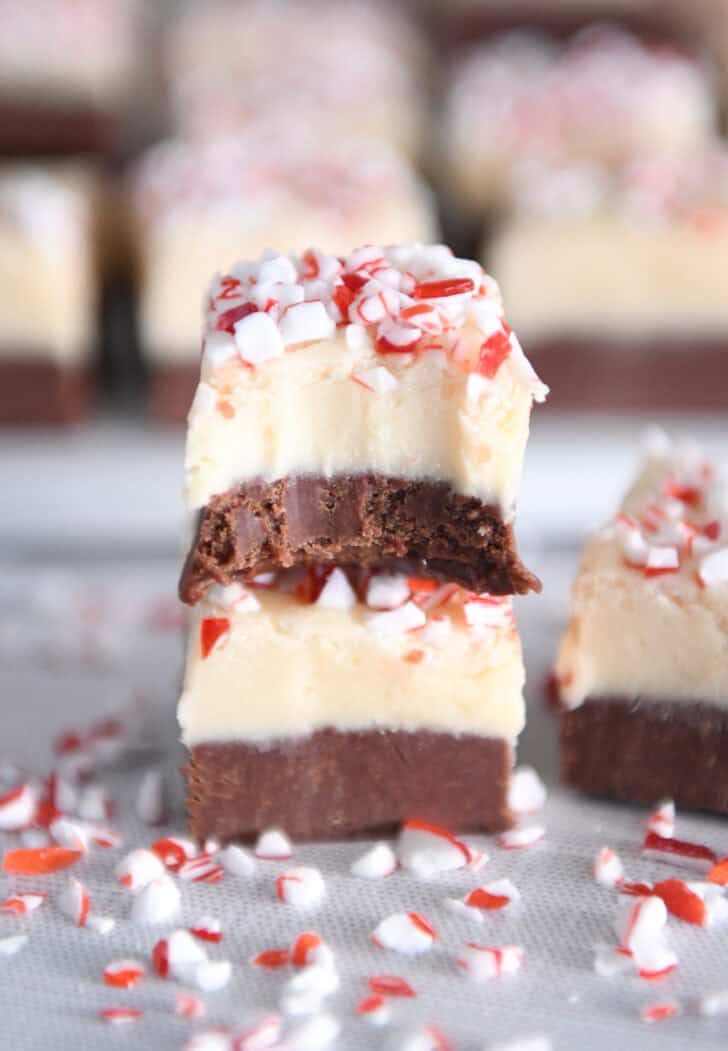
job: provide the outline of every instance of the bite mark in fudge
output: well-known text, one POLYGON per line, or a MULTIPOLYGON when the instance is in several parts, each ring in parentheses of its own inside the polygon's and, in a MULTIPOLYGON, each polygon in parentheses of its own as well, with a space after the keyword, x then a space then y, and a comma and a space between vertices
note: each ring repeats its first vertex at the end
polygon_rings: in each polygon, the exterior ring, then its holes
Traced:
POLYGON ((512 526, 504 521, 500 509, 454 493, 446 483, 418 482, 367 475, 356 477, 319 478, 295 477, 273 483, 251 483, 212 499, 199 518, 197 532, 180 580, 182 600, 194 605, 213 581, 224 584, 247 579, 272 568, 314 563, 376 565, 388 561, 393 569, 453 582, 475 591, 501 595, 540 590, 540 583, 518 560, 512 526))

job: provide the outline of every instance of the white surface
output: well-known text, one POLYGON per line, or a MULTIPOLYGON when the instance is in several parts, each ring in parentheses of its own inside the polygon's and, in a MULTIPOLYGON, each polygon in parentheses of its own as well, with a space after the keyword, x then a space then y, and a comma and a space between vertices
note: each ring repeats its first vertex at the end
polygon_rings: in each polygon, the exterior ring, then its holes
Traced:
MULTIPOLYGON (((594 883, 588 871, 596 849, 606 844, 619 851, 630 878, 664 878, 680 870, 639 859, 645 812, 639 809, 586 801, 552 788, 545 810, 537 819, 548 827, 545 842, 525 852, 504 852, 489 838, 473 837, 491 856, 481 873, 452 872, 425 883, 401 872, 382 882, 358 881, 349 875, 349 864, 366 849, 362 844, 297 847, 293 863, 319 866, 326 882, 326 900, 319 910, 303 913, 275 901, 274 879, 282 864, 261 862, 250 882, 227 876, 221 885, 184 885, 182 919, 188 924, 207 912, 221 919, 225 939, 209 955, 233 961, 233 977, 228 989, 206 995, 208 1022, 188 1023, 173 1017, 174 984, 150 977, 129 993, 106 988, 100 978, 106 963, 124 957, 148 958, 153 944, 173 925, 144 929, 128 923, 129 898, 109 878, 120 851, 97 852, 72 871, 88 885, 93 903, 119 920, 109 937, 73 928, 50 903, 23 923, 0 915, 0 937, 27 928, 30 943, 16 956, 0 960, 0 1048, 16 1051, 141 1047, 164 1051, 182 1047, 188 1033, 214 1023, 236 1024, 277 1006, 287 976, 252 968, 248 959, 263 949, 287 946, 302 929, 318 930, 334 949, 343 983, 326 1006, 342 1022, 339 1050, 401 1049, 403 1028, 416 1023, 438 1025, 458 1051, 479 1051, 504 1038, 546 1032, 556 1051, 725 1047, 725 1020, 698 1017, 691 1009, 692 997, 728 986, 728 943, 723 930, 704 931, 670 920, 669 938, 681 961, 678 973, 658 985, 628 977, 600 978, 592 970, 592 944, 612 941, 614 892, 594 883), (520 975, 474 986, 460 974, 452 959, 465 941, 523 944, 526 958, 520 975), (419 910, 440 933, 431 952, 411 960, 372 946, 369 935, 379 921, 395 911, 419 910), (521 909, 476 924, 445 908, 443 898, 461 897, 472 887, 507 875, 524 895, 521 909), (392 1000, 393 1024, 377 1031, 352 1014, 372 973, 405 976, 420 994, 415 1000, 392 1000), (674 996, 683 1004, 684 1016, 648 1028, 636 1018, 642 1005, 674 996), (146 1011, 143 1021, 117 1029, 96 1020, 101 1007, 141 1005, 146 1011)), ((182 655, 180 632, 139 631, 139 619, 156 593, 171 597, 177 567, 171 563, 107 567, 101 574, 68 566, 64 580, 22 567, 5 567, 0 574, 0 694, 4 699, 1 753, 22 756, 39 774, 48 768, 50 741, 59 730, 82 726, 118 708, 142 691, 157 715, 156 730, 146 738, 160 755, 103 776, 121 815, 113 823, 125 833, 128 848, 149 842, 162 832, 143 830, 130 814, 142 770, 159 760, 175 798, 174 830, 182 831, 181 794, 173 708, 182 655)), ((545 593, 517 602, 528 666, 530 721, 521 743, 520 761, 535 764, 552 785, 556 767, 556 726, 541 704, 541 683, 552 661, 574 557, 532 557, 533 568, 544 576, 545 593)), ((721 854, 728 853, 726 821, 678 815, 677 835, 710 843, 721 854)), ((12 889, 48 889, 53 897, 66 880, 62 874, 34 880, 0 876, 0 898, 12 889)))

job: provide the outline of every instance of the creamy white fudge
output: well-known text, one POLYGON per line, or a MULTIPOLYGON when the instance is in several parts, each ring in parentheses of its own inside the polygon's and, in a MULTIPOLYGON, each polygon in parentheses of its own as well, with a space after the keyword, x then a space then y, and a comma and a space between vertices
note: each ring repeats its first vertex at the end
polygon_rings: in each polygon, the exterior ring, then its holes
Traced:
POLYGON ((463 212, 477 215, 491 205, 502 203, 505 185, 513 163, 524 158, 578 158, 617 163, 637 154, 664 155, 683 154, 715 132, 717 114, 710 79, 697 60, 665 48, 653 48, 621 30, 597 27, 581 32, 563 45, 537 32, 518 31, 501 36, 474 50, 455 70, 446 108, 443 155, 448 159, 447 183, 454 202, 463 212))
POLYGON ((184 689, 178 710, 184 743, 191 748, 199 744, 245 741, 259 746, 329 728, 343 732, 373 729, 475 734, 514 742, 526 718, 522 696, 524 669, 510 599, 473 595, 453 586, 375 573, 357 581, 338 568, 324 572, 311 569, 291 571, 261 586, 214 586, 193 611, 184 689))
POLYGON ((696 336, 724 336, 728 331, 728 300, 725 277, 728 272, 728 149, 712 142, 680 158, 636 160, 617 170, 593 163, 530 164, 519 167, 511 181, 512 212, 502 222, 487 251, 488 264, 497 272, 510 319, 525 339, 574 334, 593 336, 659 335, 668 340, 696 336))
POLYGON ((571 622, 560 649, 556 670, 560 696, 564 704, 573 709, 588 699, 598 703, 600 698, 673 702, 699 701, 727 710, 728 702, 728 488, 714 467, 695 448, 673 448, 662 442, 653 451, 614 520, 588 540, 573 590, 571 622))
POLYGON ((372 5, 358 0, 313 0, 302 5, 298 0, 259 0, 244 5, 220 1, 188 4, 168 28, 165 62, 174 126, 185 136, 215 138, 253 127, 272 126, 283 141, 306 130, 318 148, 358 138, 382 140, 413 156, 419 151, 425 116, 420 78, 427 61, 427 50, 415 26, 391 4, 372 5))
POLYGON ((94 339, 96 302, 93 181, 77 168, 55 168, 15 164, 0 171, 0 363, 39 361, 62 366, 79 364, 87 359, 94 339))
POLYGON ((138 260, 140 267, 139 316, 142 342, 150 361, 167 365, 199 362, 199 290, 207 286, 210 276, 242 256, 256 258, 271 245, 279 245, 287 251, 302 252, 313 242, 326 253, 339 253, 367 240, 386 243, 436 240, 438 231, 433 201, 428 189, 401 155, 375 144, 366 149, 337 147, 325 153, 287 139, 284 146, 276 133, 276 137, 253 135, 207 143, 174 140, 153 147, 137 165, 132 186, 138 260))
POLYGON ((298 257, 267 255, 255 262, 237 264, 214 282, 208 293, 200 381, 190 413, 186 455, 187 501, 190 511, 202 508, 214 496, 248 480, 270 481, 291 475, 331 476, 371 472, 404 479, 446 481, 459 493, 499 507, 505 521, 512 521, 534 397, 540 401, 546 393, 505 321, 497 285, 477 263, 456 258, 445 246, 408 245, 386 248, 365 246, 342 259, 311 250, 298 257))

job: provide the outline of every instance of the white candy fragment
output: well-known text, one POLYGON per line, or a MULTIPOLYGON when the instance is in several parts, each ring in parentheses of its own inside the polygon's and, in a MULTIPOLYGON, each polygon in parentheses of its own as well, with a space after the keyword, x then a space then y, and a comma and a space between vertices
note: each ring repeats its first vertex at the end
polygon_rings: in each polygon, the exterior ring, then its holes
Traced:
POLYGON ((441 1032, 431 1025, 413 1030, 406 1034, 398 1045, 398 1051, 439 1051, 450 1046, 441 1032))
POLYGON ((252 876, 256 869, 255 858, 245 849, 235 844, 231 844, 221 850, 218 855, 217 859, 225 871, 235 876, 245 878, 252 876))
POLYGON ((31 784, 22 784, 0 798, 0 831, 9 832, 18 831, 31 823, 35 815, 37 804, 37 792, 31 784))
POLYGON ((541 841, 545 836, 545 827, 536 825, 523 826, 508 830, 499 835, 497 841, 499 846, 503 849, 525 849, 541 841))
MULTIPOLYGON (((205 363, 213 369, 220 367, 233 358, 237 356, 238 349, 234 337, 226 332, 212 331, 205 336, 203 353, 205 363)), ((217 398, 217 393, 213 391, 215 398, 217 398)))
POLYGON ((218 397, 217 391, 210 385, 204 382, 200 382, 197 387, 191 405, 189 414, 190 418, 198 415, 202 416, 212 414, 215 410, 217 405, 218 397))
POLYGON ((337 567, 333 569, 326 579, 323 587, 316 601, 316 605, 329 609, 340 610, 348 610, 354 607, 357 601, 356 595, 344 571, 337 567))
POLYGON ((621 946, 632 954, 635 966, 640 976, 649 978, 666 973, 675 968, 678 962, 677 958, 664 941, 664 929, 667 922, 667 910, 663 900, 653 894, 635 901, 620 899, 618 903, 615 930, 621 946))
POLYGON ((256 365, 281 355, 284 350, 284 343, 278 327, 275 322, 268 314, 258 311, 248 315, 235 323, 234 328, 235 340, 240 357, 249 364, 256 365))
POLYGON ((469 848, 445 829, 412 819, 403 825, 398 838, 396 849, 399 862, 403 868, 421 878, 430 878, 441 873, 465 867, 472 861, 469 848))
POLYGON ((654 832, 663 838, 673 838, 675 829, 676 811, 674 801, 670 799, 666 799, 659 802, 648 818, 647 825, 648 830, 654 832))
POLYGON ((209 602, 226 610, 230 610, 239 613, 252 613, 260 610, 260 603, 253 593, 237 582, 226 586, 214 584, 209 587, 206 593, 206 597, 209 602))
POLYGON ((160 770, 150 769, 145 772, 139 785, 136 802, 136 813, 140 820, 147 825, 153 826, 161 823, 165 814, 164 781, 160 770))
POLYGON ((345 340, 348 349, 355 352, 371 349, 371 341, 367 329, 363 324, 348 324, 345 329, 345 340))
POLYGON ((388 639, 419 628, 423 627, 427 620, 426 615, 414 602, 408 601, 399 608, 379 613, 373 613, 367 616, 366 625, 375 637, 381 640, 388 639))
POLYGON ((697 1001, 696 1006, 697 1013, 701 1015, 711 1017, 728 1014, 728 989, 726 989, 704 995, 697 1001))
POLYGON ((352 865, 350 871, 353 876, 364 879, 378 879, 387 877, 395 871, 397 866, 397 860, 394 852, 388 843, 381 842, 376 844, 356 860, 352 865))
POLYGON ((91 930, 103 936, 107 935, 113 931, 116 925, 116 921, 113 917, 106 915, 101 915, 90 912, 87 918, 86 925, 87 929, 91 930))
POLYGON ((288 345, 331 338, 335 333, 336 327, 335 323, 326 310, 324 303, 319 300, 290 305, 282 314, 279 324, 280 334, 284 343, 288 345))
POLYGON ((622 862, 616 853, 610 847, 602 847, 594 858, 593 865, 593 874, 596 881, 603 886, 615 887, 622 883, 624 878, 624 870, 622 862))
POLYGON ((373 393, 380 394, 386 393, 395 389, 399 386, 399 382, 387 368, 383 366, 378 366, 373 368, 356 372, 352 374, 352 379, 366 389, 373 393))
POLYGON ((5 913, 9 913, 18 916, 25 916, 34 912, 46 902, 47 896, 45 893, 18 893, 12 895, 0 904, 0 912, 5 913))
POLYGON ((510 600, 488 596, 474 596, 463 602, 463 612, 468 627, 479 631, 503 629, 510 626, 512 615, 510 600))
POLYGON ((229 983, 232 972, 232 965, 228 960, 214 961, 206 960, 194 965, 184 980, 188 983, 192 984, 202 992, 213 992, 222 989, 229 983))
POLYGON ((646 566, 648 570, 670 571, 679 569, 679 553, 675 547, 667 546, 654 546, 650 545, 648 552, 646 566))
POLYGON ((26 945, 28 938, 28 934, 17 934, 0 939, 0 957, 8 957, 14 955, 18 952, 26 945))
POLYGON ((379 947, 391 949, 405 955, 418 955, 429 950, 432 946, 436 937, 434 929, 417 913, 410 912, 392 914, 381 921, 372 934, 372 942, 379 947))
POLYGON ((395 575, 376 573, 371 576, 367 589, 366 603, 369 608, 381 611, 393 610, 402 606, 409 599, 411 592, 407 577, 400 575, 395 575))
POLYGON ((724 888, 709 882, 691 882, 686 883, 687 890, 699 896, 705 905, 705 926, 710 927, 724 924, 728 918, 728 901, 724 895, 724 888))
POLYGON ((81 818, 88 821, 104 821, 108 818, 110 807, 107 792, 101 785, 90 785, 82 790, 78 806, 78 813, 81 818))
POLYGON ((624 974, 633 969, 634 963, 631 957, 625 954, 619 947, 600 944, 594 947, 594 972, 601 977, 610 978, 624 974))
POLYGON ((322 1051, 331 1046, 338 1036, 340 1031, 340 1024, 334 1017, 328 1014, 319 1014, 300 1023, 286 1034, 285 1045, 289 1051, 322 1051))
POLYGON ((701 560, 698 572, 701 580, 707 588, 719 587, 728 583, 728 548, 722 548, 707 555, 701 560))
POLYGON ((291 284, 296 282, 298 276, 296 268, 293 262, 286 256, 279 255, 277 256, 272 256, 261 263, 257 276, 258 283, 269 282, 287 284, 291 284))
POLYGON ((171 932, 167 939, 167 958, 170 974, 179 981, 183 982, 187 980, 190 969, 198 964, 206 962, 208 958, 203 945, 188 930, 180 928, 171 932))
POLYGON ((535 770, 527 765, 515 769, 511 777, 508 795, 508 801, 509 809, 518 816, 530 815, 541 810, 546 802, 547 794, 546 788, 535 770))
POLYGON ((541 1034, 536 1034, 509 1040, 493 1045, 488 1045, 487 1051, 552 1051, 553 1046, 549 1037, 541 1034))
POLYGON ((164 865, 157 855, 146 849, 140 848, 132 851, 121 860, 117 866, 115 871, 118 881, 125 887, 133 892, 140 891, 152 881, 164 875, 164 865))
POLYGON ((305 908, 313 907, 320 904, 325 894, 325 883, 318 869, 311 867, 299 866, 286 871, 277 878, 276 886, 278 899, 287 904, 305 908))
POLYGON ((339 975, 333 967, 322 964, 313 964, 303 968, 289 980, 281 998, 281 1007, 285 1013, 290 1015, 313 1014, 320 1011, 322 1003, 325 998, 338 990, 341 985, 339 975))
POLYGON ((172 880, 167 875, 163 875, 146 884, 134 900, 130 915, 132 922, 141 925, 154 925, 163 923, 173 917, 180 905, 180 892, 172 880))
POLYGON ((87 922, 90 906, 89 895, 83 884, 75 878, 70 878, 57 898, 58 909, 77 926, 84 927, 87 922))
POLYGON ((49 826, 49 830, 56 844, 62 847, 79 851, 85 853, 90 847, 90 832, 89 827, 80 822, 64 817, 60 817, 53 820, 49 826))
POLYGON ((471 979, 478 982, 486 981, 500 976, 514 974, 520 970, 524 956, 524 951, 520 946, 508 945, 497 947, 468 943, 462 951, 457 961, 462 970, 466 972, 471 979))
POLYGON ((283 831, 274 828, 264 831, 259 837, 254 849, 254 853, 257 858, 264 860, 282 860, 290 858, 293 853, 292 844, 283 831))
MULTIPOLYGON (((213 1029, 195 1034, 185 1043, 183 1051, 231 1051, 232 1047, 231 1038, 226 1034, 213 1029)), ((238 1041, 239 1051, 257 1051, 253 1044, 247 1045, 238 1041)), ((269 1047, 274 1045, 260 1045, 269 1047)))

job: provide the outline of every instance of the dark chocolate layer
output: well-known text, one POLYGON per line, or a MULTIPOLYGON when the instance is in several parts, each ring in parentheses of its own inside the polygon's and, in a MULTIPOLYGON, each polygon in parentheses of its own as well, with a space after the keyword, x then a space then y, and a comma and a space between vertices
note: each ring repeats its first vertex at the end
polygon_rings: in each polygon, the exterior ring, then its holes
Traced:
POLYGON ((46 360, 24 360, 17 357, 0 360, 0 425, 21 425, 58 424, 77 422, 85 416, 89 405, 92 383, 89 369, 76 366, 65 366, 46 360))
POLYGON ((200 376, 199 360, 195 359, 194 363, 162 365, 152 364, 150 372, 148 398, 149 411, 157 419, 164 423, 173 424, 182 424, 186 420, 200 376))
POLYGON ((316 563, 370 565, 396 560, 409 572, 458 583, 474 591, 501 595, 540 590, 540 582, 518 560, 512 527, 504 522, 500 510, 475 498, 458 495, 444 482, 406 480, 375 475, 324 477, 298 476, 277 481, 245 484, 213 498, 200 515, 197 532, 181 576, 180 593, 182 600, 193 605, 213 580, 224 584, 274 568, 316 563))
POLYGON ((26 101, 7 98, 0 101, 0 156, 7 157, 64 157, 80 153, 113 156, 119 151, 122 135, 121 122, 118 116, 100 111, 85 103, 52 104, 41 101, 26 101))
POLYGON ((561 725, 561 776, 565 784, 587 792, 650 805, 662 797, 671 797, 680 806, 728 814, 728 713, 710 704, 613 698, 587 700, 578 708, 563 714, 561 725))
POLYGON ((405 818, 416 817, 459 831, 496 831, 509 827, 512 822, 506 798, 513 756, 511 746, 503 740, 470 735, 458 736, 427 732, 382 731, 340 732, 329 729, 289 742, 282 742, 263 750, 244 743, 198 745, 192 749, 187 769, 189 830, 200 842, 210 836, 223 841, 252 839, 265 829, 277 825, 297 841, 393 834, 405 818))
POLYGON ((669 409, 707 409, 724 410, 728 400, 728 371, 725 367, 728 338, 696 336, 677 341, 658 337, 615 342, 607 339, 568 337, 544 340, 530 339, 528 343, 529 358, 540 376, 551 388, 547 409, 565 408, 587 410, 604 408, 652 410, 669 409))

